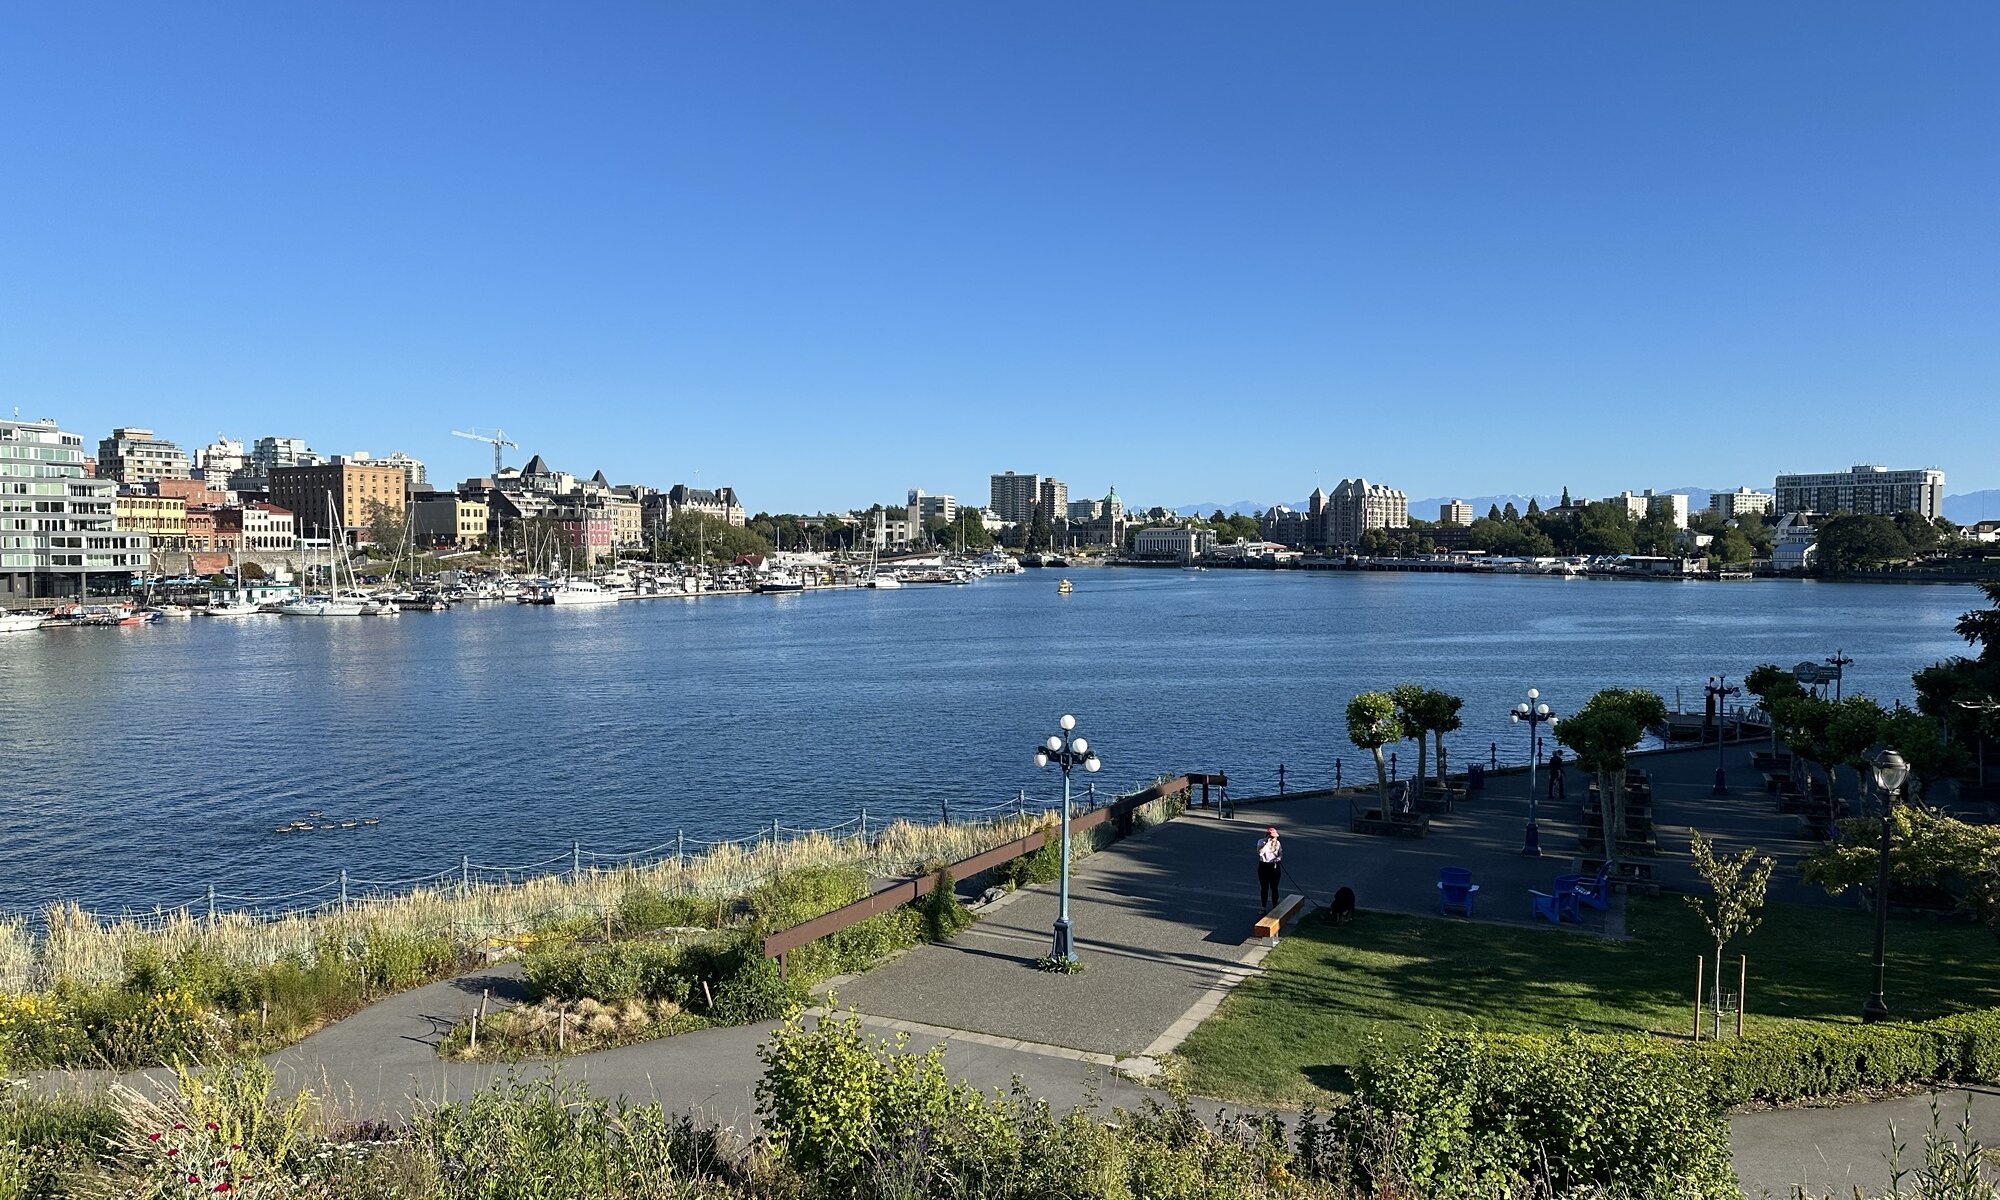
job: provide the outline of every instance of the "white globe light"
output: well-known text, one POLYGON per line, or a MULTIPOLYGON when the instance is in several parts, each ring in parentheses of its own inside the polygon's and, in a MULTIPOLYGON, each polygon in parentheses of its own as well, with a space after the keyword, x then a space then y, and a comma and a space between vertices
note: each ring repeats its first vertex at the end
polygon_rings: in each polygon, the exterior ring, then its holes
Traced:
POLYGON ((1034 763, 1039 768, 1046 768, 1049 762, 1048 754, 1039 748, 1034 755, 1034 763))
POLYGON ((1059 752, 1062 748, 1062 740, 1059 736, 1051 735, 1047 740, 1045 744, 1047 751, 1051 754, 1059 752))
POLYGON ((1526 716, 1530 710, 1526 703, 1520 703, 1514 707, 1513 712, 1517 717, 1526 716))
POLYGON ((1086 739, 1081 737, 1077 737, 1071 740, 1070 749, 1077 754, 1084 754, 1088 752, 1089 747, 1086 739))
POLYGON ((1537 706, 1537 715, 1545 717, 1548 716, 1550 711, 1549 706, 1544 703, 1537 706))
POLYGON ((1076 721, 1073 715, 1065 714, 1059 718, 1059 727, 1066 731, 1071 730, 1076 726, 1076 721))
POLYGON ((1531 688, 1528 691, 1527 695, 1530 700, 1537 700, 1540 694, 1537 688, 1531 688))
POLYGON ((1095 773, 1100 769, 1101 763, 1099 758, 1093 754, 1085 759, 1084 766, 1086 772, 1095 773))

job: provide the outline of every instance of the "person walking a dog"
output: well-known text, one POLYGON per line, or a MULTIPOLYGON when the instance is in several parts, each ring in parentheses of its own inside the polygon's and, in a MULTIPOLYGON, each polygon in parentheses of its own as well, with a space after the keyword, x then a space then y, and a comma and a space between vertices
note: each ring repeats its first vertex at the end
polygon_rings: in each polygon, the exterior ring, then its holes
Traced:
POLYGON ((1283 852, 1277 829, 1273 826, 1266 829, 1266 835, 1257 845, 1257 873, 1260 889, 1260 907, 1266 911, 1276 907, 1280 900, 1280 886, 1283 852))

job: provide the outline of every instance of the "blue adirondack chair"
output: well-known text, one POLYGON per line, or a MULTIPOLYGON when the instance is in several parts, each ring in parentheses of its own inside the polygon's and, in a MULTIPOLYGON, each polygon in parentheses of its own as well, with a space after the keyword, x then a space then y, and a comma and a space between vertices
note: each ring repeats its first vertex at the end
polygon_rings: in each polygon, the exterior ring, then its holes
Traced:
POLYGON ((1560 924, 1562 911, 1562 897, 1544 893, 1530 889, 1532 916, 1545 918, 1556 924, 1560 924))
POLYGON ((1458 867, 1448 867, 1440 869, 1440 878, 1437 885, 1440 897, 1440 913, 1445 914, 1455 907, 1469 917, 1473 915, 1473 898, 1479 890, 1479 885, 1472 883, 1469 869, 1458 867))
POLYGON ((1602 865, 1594 880, 1586 883, 1579 880, 1574 889, 1575 899, 1600 911, 1607 909, 1610 894, 1609 871, 1608 863, 1602 865))

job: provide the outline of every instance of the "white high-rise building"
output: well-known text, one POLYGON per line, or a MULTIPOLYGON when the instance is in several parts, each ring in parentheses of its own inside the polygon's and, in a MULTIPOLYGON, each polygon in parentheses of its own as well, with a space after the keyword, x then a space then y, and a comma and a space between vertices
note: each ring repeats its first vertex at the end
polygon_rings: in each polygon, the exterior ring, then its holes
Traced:
POLYGON ((1757 492, 1747 487, 1740 487, 1732 492, 1715 492, 1710 495, 1709 511, 1727 519, 1768 513, 1772 511, 1776 498, 1770 493, 1757 492))
POLYGON ((1371 529, 1405 529, 1409 527, 1407 495, 1402 491, 1356 478, 1342 481, 1325 499, 1323 513, 1325 543, 1330 546, 1357 546, 1364 532, 1371 529))
POLYGON ((131 427, 120 427, 98 443, 97 472, 99 477, 130 485, 146 484, 164 479, 187 479, 191 477, 190 457, 174 443, 157 438, 150 430, 131 427))
POLYGON ((203 479, 209 486, 228 491, 232 476, 246 468, 250 461, 243 442, 218 435, 216 441, 196 451, 194 458, 195 475, 203 479))
POLYGON ((1455 499, 1440 506, 1439 523, 1460 526, 1470 526, 1475 519, 1472 506, 1460 499, 1455 499))
POLYGON ((1777 514, 1806 513, 1831 514, 1837 512, 1891 516, 1904 511, 1914 511, 1928 519, 1940 517, 1944 493, 1944 471, 1937 469, 1892 470, 1880 465, 1861 464, 1842 472, 1811 474, 1781 474, 1776 477, 1773 509, 1777 514))

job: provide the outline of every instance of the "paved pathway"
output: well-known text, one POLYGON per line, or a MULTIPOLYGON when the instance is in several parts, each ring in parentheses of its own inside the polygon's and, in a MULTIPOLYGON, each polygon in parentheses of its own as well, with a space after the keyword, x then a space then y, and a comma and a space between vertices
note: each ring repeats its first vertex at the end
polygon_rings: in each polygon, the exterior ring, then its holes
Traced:
MULTIPOLYGON (((944 1042, 947 1069, 984 1087, 1006 1087, 1014 1077, 1060 1108, 1095 1100, 1129 1107, 1156 1095, 1113 1069, 1144 1073, 1153 1057, 1175 1046, 1266 951, 1247 936, 1258 911, 1252 849, 1265 823, 1278 824, 1286 841, 1286 888, 1323 904, 1338 886, 1352 886, 1363 909, 1433 914, 1439 866, 1467 865, 1481 885, 1478 920, 1532 924, 1526 893, 1570 867, 1584 781, 1572 771, 1569 803, 1544 804, 1540 814, 1545 858, 1519 854, 1526 803, 1526 776, 1501 774, 1455 813, 1435 818, 1428 839, 1388 839, 1348 833, 1346 797, 1318 797, 1247 806, 1230 822, 1200 810, 1081 862, 1073 877, 1072 916, 1087 971, 1074 977, 1040 973, 1031 964, 1045 953, 1057 904, 1053 884, 1013 894, 951 944, 919 947, 871 972, 836 984, 838 999, 879 1030, 908 1030, 917 1049, 944 1042)), ((459 1098, 512 1069, 533 1077, 555 1071, 605 1094, 660 1102, 747 1131, 755 1127, 756 1052, 771 1025, 700 1031, 657 1042, 514 1068, 439 1061, 436 1042, 491 989, 499 1004, 518 993, 518 969, 506 966, 392 997, 272 1058, 285 1082, 331 1095, 360 1115, 404 1115, 416 1101, 459 1098)), ((1784 1194, 1798 1181, 1822 1188, 1887 1181, 1881 1158, 1891 1118, 1908 1134, 1929 1122, 1923 1102, 1907 1100, 1837 1109, 1750 1114, 1733 1121, 1739 1171, 1750 1193, 1784 1194)), ((1735 793, 1711 797, 1712 751, 1651 756, 1667 883, 1693 883, 1684 862, 1687 824, 1758 846, 1787 863, 1808 848, 1749 771, 1748 748, 1729 751, 1735 793)), ((1621 900, 1582 929, 1538 924, 1550 936, 1624 936, 1621 900)), ((1795 899, 1826 903, 1817 891, 1801 891, 1795 899)))

